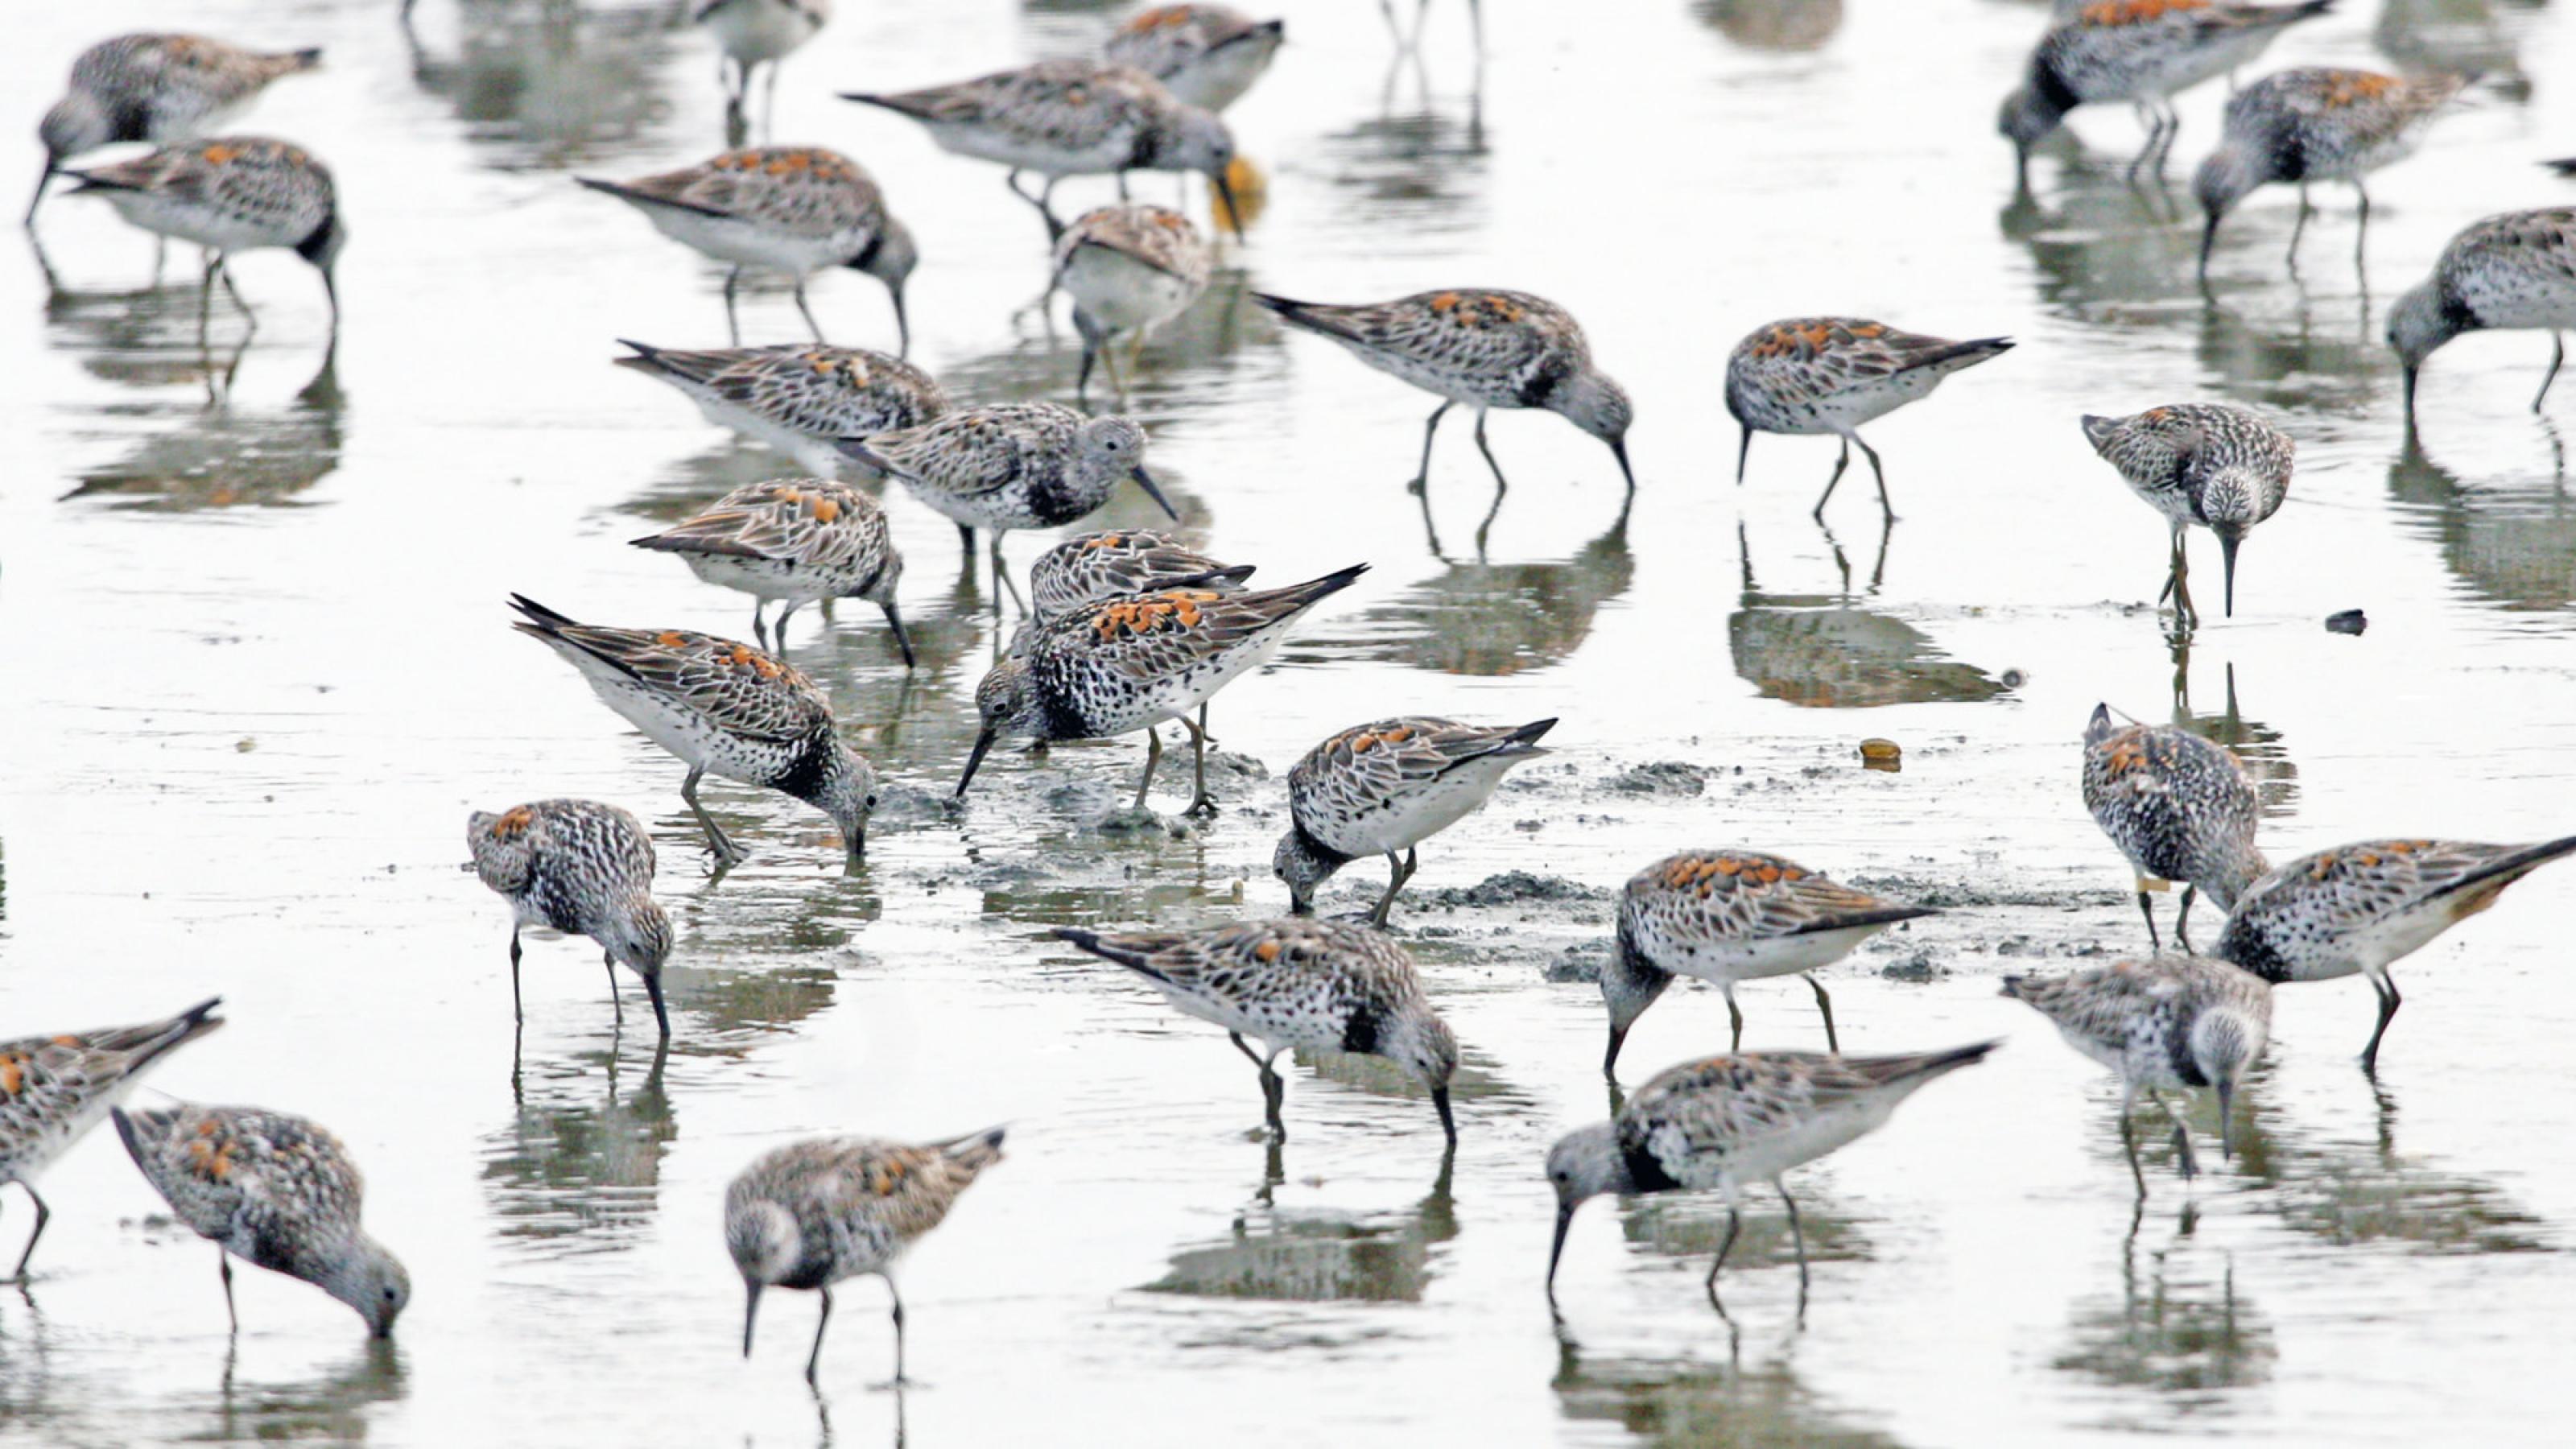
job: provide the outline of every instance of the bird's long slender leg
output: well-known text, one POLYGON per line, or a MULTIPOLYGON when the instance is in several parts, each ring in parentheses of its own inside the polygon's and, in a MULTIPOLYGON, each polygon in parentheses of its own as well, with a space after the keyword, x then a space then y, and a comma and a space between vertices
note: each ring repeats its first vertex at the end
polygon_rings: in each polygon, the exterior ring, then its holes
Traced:
POLYGON ((1445 401, 1436 408, 1427 421, 1421 461, 1416 477, 1408 485, 1411 492, 1422 493, 1427 486, 1428 469, 1437 427, 1445 413, 1455 404, 1451 401, 1445 401))
POLYGON ((893 1385, 902 1385, 909 1382, 905 1367, 905 1313, 899 1290, 889 1275, 885 1280, 889 1289, 891 1304, 890 1316, 893 1324, 896 1347, 896 1361, 893 1385))
POLYGON ((2186 954, 2197 954, 2188 939, 2186 931, 2189 912, 2196 899, 2196 886, 2186 882, 2182 895, 2180 908, 2177 915, 2175 929, 2177 940, 2186 954))
POLYGON ((1802 1299, 1808 1287, 1809 1279, 1809 1268, 1807 1255, 1803 1240, 1803 1230, 1797 1205, 1793 1197, 1786 1192, 1785 1187, 1775 1184, 1783 1200, 1792 1230, 1799 1271, 1802 1299))
POLYGON ((1896 520, 1888 494, 1880 455, 1855 433, 1850 440, 1867 458, 1872 468, 1882 508, 1884 522, 1891 523, 1896 520))
POLYGON ((1847 434, 1843 439, 1835 467, 1826 487, 1810 515, 1820 524, 1824 510, 1848 465, 1851 448, 1851 439, 1847 434))
POLYGON ((2120 1131, 2127 1162, 2131 1168, 2138 1198, 2142 1203, 2146 1195, 2146 1186, 2137 1152, 2134 1130, 2130 1115, 2131 1101, 2124 1099, 2120 1115, 2120 1131))
POLYGON ((1740 1211, 1730 1202, 1728 1228, 1704 1285, 1712 1306, 1724 1317, 1726 1312, 1717 1292, 1717 1279, 1740 1231, 1740 1211))
POLYGON ((743 270, 739 265, 729 270, 723 289, 723 296, 727 313, 731 345, 738 348, 741 344, 736 301, 738 285, 743 270))
POLYGON ((2124 172, 2124 180, 2131 185, 2135 184, 2143 167, 2152 155, 2160 128, 2160 121, 2147 101, 2141 100, 2134 104, 2133 110, 2137 118, 2147 129, 2147 139, 2141 149, 2133 158, 2124 172))
POLYGON ((825 341, 823 332, 811 311, 807 300, 805 279, 799 278, 793 290, 793 296, 799 311, 807 323, 815 341, 820 344, 825 341))
POLYGON ((219 1272, 224 1291, 227 1308, 228 1321, 231 1333, 237 1336, 239 1326, 232 1285, 233 1275, 229 1265, 229 1253, 219 1247, 219 1272))
POLYGON ((789 600, 773 621, 771 631, 772 647, 775 652, 783 653, 785 642, 784 628, 788 618, 801 601, 789 600))
POLYGON ((780 63, 774 60, 769 63, 765 87, 762 132, 764 144, 774 141, 775 136, 774 119, 776 86, 778 82, 780 63))
POLYGON ((735 845, 698 799, 696 789, 705 772, 703 767, 693 767, 685 778, 682 790, 683 797, 705 833, 720 865, 730 867, 747 859, 747 855, 735 845))
POLYGON ((1508 490, 1508 481, 1488 445, 1486 433, 1488 410, 1480 407, 1477 414, 1474 438, 1497 482, 1497 502, 1508 490))
POLYGON ((825 1286, 821 1291, 821 1302, 817 1328, 805 1373, 805 1377, 810 1386, 816 1386, 820 1353, 825 1333, 833 1306, 833 1300, 829 1287, 825 1286))
POLYGON ((2187 1126, 2161 1093, 2152 1091, 2148 1094, 2172 1126, 2181 1173, 2187 1179, 2198 1176, 2198 1166, 2187 1126))
POLYGON ((964 523, 957 523, 957 527, 961 540, 961 573, 971 581, 976 562, 976 555, 973 527, 964 523))
POLYGON ((1003 552, 1003 540, 1007 530, 995 529, 990 531, 990 556, 994 576, 1022 615, 1031 612, 1016 580, 1005 563, 1003 552))
POLYGON ((211 309, 215 280, 220 264, 220 254, 209 251, 206 257, 201 283, 200 308, 198 338, 201 349, 207 347, 210 333, 211 309))
POLYGON ((2547 393, 2563 363, 2565 354, 2563 333, 2553 331, 2553 351, 2551 363, 2538 392, 2535 396, 2532 405, 2532 411, 2539 412, 2547 393))
POLYGON ((1811 974, 1803 974, 1814 993, 1825 1025, 1830 1052, 1839 1054, 1839 1047, 1829 995, 1819 981, 1811 974))
POLYGON ((1372 924, 1382 928, 1387 925, 1393 901, 1418 868, 1418 850, 1409 848, 1404 857, 1399 859, 1393 851, 1386 852, 1390 867, 1390 881, 1387 890, 1372 915, 1372 924))
POLYGON ((2145 880, 2141 878, 2137 895, 2138 904, 2150 934, 2151 950, 2161 950, 2161 942, 2153 913, 2151 892, 2147 889, 2145 880))
POLYGON ((29 1261, 50 1219, 50 1208, 36 1191, 32 1183, 21 1179, 19 1183, 36 1210, 37 1215, 33 1229, 11 1276, 12 1281, 26 1283, 29 1261))
POLYGON ((1158 727, 1149 727, 1146 732, 1149 740, 1149 753, 1134 803, 1134 808, 1143 810, 1158 765, 1162 750, 1158 727))
POLYGON ((2173 587, 2177 621, 2188 626, 2197 626, 2198 615, 2188 590, 2188 551, 2183 545, 2177 530, 2173 570, 2171 576, 2173 587))
POLYGON ((2288 262, 2294 270, 2298 247, 2311 210, 2308 186, 2303 182, 2298 186, 2299 204, 2295 217, 2293 232, 2288 245, 2288 262))
POLYGON ((603 951, 603 963, 607 970, 608 982, 613 1008, 615 1021, 622 1026, 622 999, 619 993, 616 971, 616 964, 613 955, 603 951))
POLYGON ((1184 715, 1178 721, 1192 738, 1194 757, 1194 798, 1184 813, 1214 815, 1217 808, 1206 787, 1206 752, 1208 742, 1204 731, 1197 722, 1184 715))
POLYGON ((1739 1008, 1733 996, 1731 983, 1725 989, 1725 997, 1729 1012, 1731 1025, 1731 1043, 1730 1050, 1740 1050, 1743 1025, 1743 1019, 1739 1008))
POLYGON ((2357 199, 2357 225, 2355 249, 2355 261, 2357 270, 2363 265, 2370 211, 2370 203, 2365 184, 2359 177, 2354 177, 2353 184, 2357 199))
POLYGON ((1266 1123, 1277 1139, 1284 1141, 1284 1124, 1281 1119, 1281 1108, 1284 1102, 1284 1083, 1271 1063, 1253 1050, 1238 1032, 1229 1032, 1230 1041, 1258 1067, 1265 1103, 1266 1123))
POLYGON ((2374 989, 2379 992, 2379 1014, 2377 1024, 2361 1058, 2365 1073, 2375 1076, 2377 1052, 2388 1026, 2403 1002, 2391 976, 2383 970, 2371 977, 2374 989))
POLYGON ((766 600, 755 598, 754 625, 755 642, 763 649, 775 649, 767 632, 764 612, 766 600))
POLYGON ((522 954, 519 926, 515 922, 510 943, 510 958, 512 974, 514 1014, 514 1022, 523 1024, 524 1020, 520 984, 520 965, 522 954))

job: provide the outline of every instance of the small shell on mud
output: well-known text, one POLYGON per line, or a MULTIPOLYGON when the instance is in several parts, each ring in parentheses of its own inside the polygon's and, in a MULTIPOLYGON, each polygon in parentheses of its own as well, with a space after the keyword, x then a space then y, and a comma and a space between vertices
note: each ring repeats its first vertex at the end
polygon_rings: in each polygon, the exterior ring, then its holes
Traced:
POLYGON ((1860 742, 1859 753, 1866 768, 1893 772, 1901 770, 1902 749, 1896 742, 1885 738, 1871 737, 1860 742))

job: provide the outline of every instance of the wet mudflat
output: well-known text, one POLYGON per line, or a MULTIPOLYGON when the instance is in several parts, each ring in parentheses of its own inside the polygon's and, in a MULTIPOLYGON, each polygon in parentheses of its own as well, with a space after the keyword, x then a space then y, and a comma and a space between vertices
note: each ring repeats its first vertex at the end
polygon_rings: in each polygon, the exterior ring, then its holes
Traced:
MULTIPOLYGON (((677 395, 607 365, 617 338, 721 345, 720 278, 567 175, 661 170, 713 152, 722 134, 712 54, 667 6, 128 4, 23 15, 1 68, 28 131, 72 54, 112 28, 188 27, 254 44, 322 44, 328 68, 277 88, 244 127, 301 141, 337 169, 353 235, 327 373, 322 310, 305 269, 272 253, 239 266, 260 311, 199 348, 190 256, 151 290, 152 246, 95 203, 62 197, 0 271, 0 584, 15 648, 0 697, 0 1006, 12 1033, 136 1020, 220 991, 233 1024, 155 1079, 166 1092, 323 1119, 369 1175, 369 1220, 412 1267, 416 1297, 389 1350, 335 1303, 264 1273, 239 1281, 244 1330, 228 1347, 211 1247, 157 1219, 158 1204, 107 1136, 47 1180, 56 1210, 36 1283, 0 1300, 0 1441, 1218 1443, 1294 1427, 1417 1442, 2059 1443, 2115 1435, 2526 1443, 2546 1435, 2565 1352, 2576 989, 2563 967, 2576 872, 2543 873, 2397 970, 2408 995, 2374 1086, 2353 1067, 2372 1002, 2358 981, 2282 991, 2242 1150, 2187 1191, 2150 1151, 2152 1196, 2134 1218, 2113 1088, 1996 992, 2006 971, 2066 969, 2144 944, 2118 857, 2076 798, 2077 735, 2094 702, 2189 720, 2247 753, 2274 857, 2396 832, 2527 840, 2568 830, 2576 797, 2576 520, 2560 427, 2526 409, 2547 345, 2533 333, 2470 337, 2427 368, 2418 445, 2404 439, 2385 310, 2461 223, 2572 194, 2533 163, 2576 150, 2576 36, 2542 4, 2363 4, 2295 33, 2266 62, 2478 66, 2476 101, 2384 176, 2357 274, 2348 198, 2322 189, 2295 279, 2281 267, 2295 200, 2263 192, 2229 223, 2208 297, 2187 197, 2141 197, 2118 174, 2139 133, 2126 115, 2083 113, 2019 199, 1990 124, 2044 6, 2004 3, 1492 6, 1480 72, 1458 6, 1436 5, 1418 67, 1361 0, 1300 0, 1289 49, 1230 118, 1267 179, 1263 211, 1201 304, 1146 353, 1131 410, 1206 551, 1285 581, 1375 565, 1214 713, 1224 811, 1207 826, 1121 816, 1141 742, 989 761, 963 809, 943 803, 973 737, 972 692, 1009 621, 942 519, 889 499, 922 655, 907 678, 873 609, 803 611, 791 650, 890 781, 867 861, 841 872, 829 827, 798 805, 709 789, 752 864, 711 881, 677 793, 680 770, 505 623, 513 589, 586 620, 747 631, 739 599, 622 545, 738 483, 793 470, 709 427, 677 395), (1785 1218, 1761 1198, 1730 1264, 1731 1332, 1699 1293, 1725 1213, 1711 1200, 1593 1205, 1569 1248, 1553 1327, 1541 1297, 1547 1141, 1607 1109, 1592 985, 1620 882, 1682 845, 1744 845, 1946 908, 1826 973, 1848 1048, 2011 1039, 1798 1182, 1815 1251, 1801 1328, 1785 1218), (1270 851, 1286 821, 1280 776, 1331 729, 1399 711, 1559 716, 1557 752, 1432 843, 1397 922, 1464 1045, 1459 1156, 1445 1176, 1427 1102, 1375 1062, 1300 1061, 1276 1151, 1249 1069, 1220 1036, 1045 936, 1057 924, 1195 923, 1284 908, 1270 851), (737 1358, 740 1291, 717 1230, 723 1183, 765 1147, 804 1132, 927 1136, 1013 1123, 1008 1157, 918 1254, 906 1280, 919 1389, 869 1392, 891 1367, 878 1288, 841 1294, 819 1405, 797 1378, 812 1302, 764 1312, 763 1342, 737 1358), (1426 400, 1313 340, 1282 338, 1251 289, 1357 301, 1439 285, 1508 285, 1554 297, 1638 399, 1634 509, 1603 450, 1551 417, 1497 417, 1513 488, 1487 526, 1490 482, 1453 431, 1423 501, 1407 495, 1426 400), (457 867, 468 810, 553 794, 598 796, 643 815, 679 932, 674 1041, 613 1032, 594 952, 531 948, 528 1023, 514 1046, 504 908, 457 867), (2163 537, 2084 443, 2078 415, 2216 397, 2269 408, 2299 439, 2290 504, 2246 545, 2235 618, 2171 643, 2151 608, 2163 537), (1754 324, 1823 310, 2023 345, 1874 428, 1902 521, 1848 479, 1822 532, 1807 517, 1830 445, 1765 438, 1735 483, 1724 351, 1754 324), (1855 747, 1905 747, 1902 772, 1864 771, 1855 747)), ((1090 45, 1108 12, 1074 4, 852 5, 787 68, 777 134, 869 165, 920 237, 914 355, 963 396, 1070 398, 1079 345, 997 171, 937 154, 913 128, 829 97, 942 79, 1090 45)), ((1628 1076, 1725 1045, 1715 993, 1680 991, 1638 1026, 1628 1076)), ((1743 990, 1749 1045, 1821 1045, 1795 981, 1743 990)), ((854 276, 818 282, 834 340, 892 338, 882 293, 854 276)), ((784 290, 754 289, 747 340, 801 336, 784 290)), ((2185 165, 2214 137, 2218 94, 2186 98, 2185 165)), ((1356 865, 1324 895, 1362 910, 1378 885, 1356 865)))

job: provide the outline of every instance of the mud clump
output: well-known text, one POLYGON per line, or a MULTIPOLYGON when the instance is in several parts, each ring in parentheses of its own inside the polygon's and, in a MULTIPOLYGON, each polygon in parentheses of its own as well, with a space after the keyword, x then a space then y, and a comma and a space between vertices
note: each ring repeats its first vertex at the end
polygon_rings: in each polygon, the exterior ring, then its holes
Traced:
POLYGON ((1936 961, 1929 950, 1918 950, 1882 967, 1879 974, 1886 979, 1913 982, 1927 982, 1951 975, 1950 969, 1936 961))
POLYGON ((1460 907, 1481 908, 1529 904, 1603 904, 1610 898, 1610 892, 1556 876, 1542 876, 1520 871, 1511 871, 1491 876, 1471 887, 1443 888, 1425 893, 1426 903, 1455 909, 1460 907))
POLYGON ((962 806, 951 793, 903 783, 881 782, 878 791, 878 803, 871 817, 871 825, 922 823, 951 819, 961 812, 962 806))
POLYGON ((1605 783, 1608 789, 1628 794, 1696 797, 1704 794, 1710 771, 1679 761, 1662 761, 1635 766, 1609 778, 1605 783))
POLYGON ((1542 971, 1543 979, 1552 983, 1597 983, 1608 966, 1612 947, 1609 941, 1596 941, 1566 948, 1544 966, 1542 971))

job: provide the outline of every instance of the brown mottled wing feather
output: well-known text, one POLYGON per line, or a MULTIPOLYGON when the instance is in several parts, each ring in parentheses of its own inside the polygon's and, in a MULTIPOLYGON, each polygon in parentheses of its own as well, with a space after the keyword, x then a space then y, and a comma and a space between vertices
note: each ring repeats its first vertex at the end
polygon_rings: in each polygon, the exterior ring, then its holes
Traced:
POLYGON ((1348 581, 1337 575, 1328 588, 1326 579, 1274 590, 1228 594, 1211 589, 1172 589, 1111 600, 1074 611, 1050 625, 1035 647, 1034 662, 1040 670, 1062 669, 1078 658, 1085 667, 1110 670, 1144 683, 1166 679, 1205 659, 1226 653, 1294 617, 1348 581))
POLYGON ((1504 750, 1525 750, 1527 725, 1490 727, 1425 716, 1407 716, 1376 721, 1334 734, 1313 748, 1290 772, 1291 801, 1340 802, 1345 810, 1354 810, 1364 803, 1399 797, 1469 762, 1504 750))
POLYGON ((954 496, 972 496, 998 491, 1033 467, 1059 466, 1080 419, 1069 410, 1049 404, 998 404, 950 413, 917 428, 867 437, 868 447, 920 482, 954 496))
POLYGON ((547 629, 523 623, 516 627, 532 632, 551 633, 612 664, 655 690, 688 703, 721 729, 753 739, 782 743, 831 728, 831 710, 812 682, 797 669, 738 642, 681 630, 652 631, 571 624, 547 629))
POLYGON ((1678 941, 1739 942, 1904 919, 1931 913, 1927 909, 1884 898, 1833 881, 1780 857, 1750 851, 1687 852, 1659 862, 1632 879, 1623 898, 1623 912, 1642 911, 1659 916, 1658 927, 1678 941))
POLYGON ((701 211, 756 220, 794 233, 819 236, 870 224, 883 226, 884 206, 880 189, 864 170, 839 153, 811 147, 773 147, 726 152, 700 165, 631 180, 624 187, 639 194, 701 211))
POLYGON ((882 104, 929 122, 983 126, 1078 151, 1099 146, 1153 112, 1156 98, 1169 105, 1168 92, 1144 73, 1122 66, 1102 66, 1083 60, 1056 60, 962 82, 879 98, 882 104))
POLYGON ((1835 1057, 1818 1054, 1781 1052, 1721 1056, 1676 1066, 1654 1076, 1626 1100, 1614 1122, 1622 1152, 1649 1154, 1679 1181, 1692 1182, 1691 1163, 1718 1164, 1745 1145, 1782 1132, 1883 1085, 1882 1080, 1851 1068, 1835 1057))

